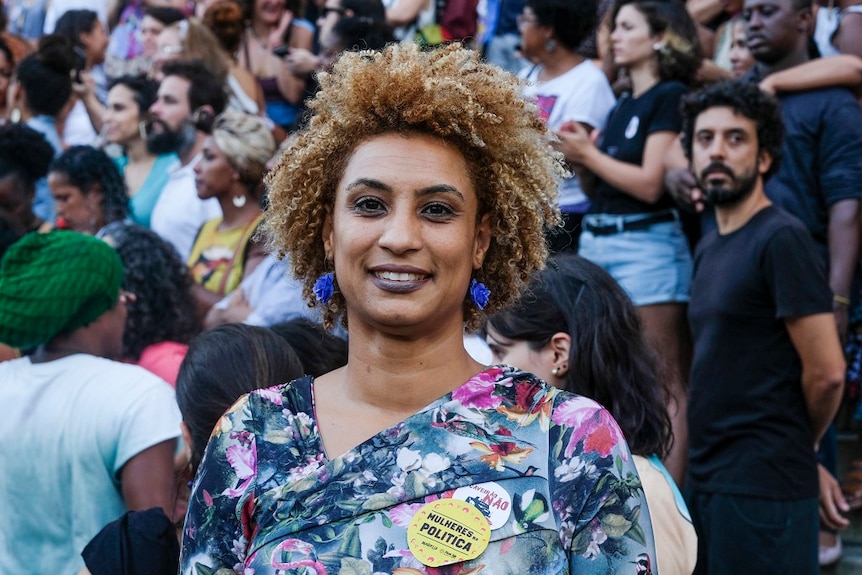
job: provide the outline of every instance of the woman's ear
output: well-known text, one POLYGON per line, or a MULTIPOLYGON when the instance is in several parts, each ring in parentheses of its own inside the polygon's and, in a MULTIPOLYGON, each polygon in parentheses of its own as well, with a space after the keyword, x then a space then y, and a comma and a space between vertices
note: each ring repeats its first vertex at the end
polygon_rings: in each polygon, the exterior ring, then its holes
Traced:
POLYGON ((334 228, 332 220, 332 210, 328 205, 325 209, 326 214, 321 229, 321 233, 324 249, 326 259, 334 262, 334 228))
POLYGON ((473 269, 480 269, 490 245, 491 237, 490 214, 485 213, 481 218, 477 226, 474 240, 473 269))
POLYGON ((563 332, 557 332, 550 338, 547 348, 551 355, 552 369, 553 376, 562 377, 569 371, 569 362, 571 347, 571 336, 563 332))
POLYGON ((86 200, 91 210, 100 209, 104 209, 104 194, 100 184, 96 183, 90 189, 86 195, 86 200))

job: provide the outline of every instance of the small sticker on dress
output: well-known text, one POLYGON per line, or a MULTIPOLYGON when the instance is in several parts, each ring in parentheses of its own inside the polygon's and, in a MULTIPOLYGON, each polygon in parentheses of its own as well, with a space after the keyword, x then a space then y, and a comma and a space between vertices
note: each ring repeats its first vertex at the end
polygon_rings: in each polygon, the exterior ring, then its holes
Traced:
POLYGON ((507 491, 495 482, 490 482, 458 488, 453 494, 453 498, 473 504, 488 520, 492 530, 499 529, 506 524, 512 512, 511 497, 507 491))
POLYGON ((488 520, 475 506, 457 499, 440 499, 427 504, 419 509, 409 524, 407 533, 408 547, 416 559, 426 566, 435 567, 467 561, 477 558, 489 545, 491 528, 488 520))

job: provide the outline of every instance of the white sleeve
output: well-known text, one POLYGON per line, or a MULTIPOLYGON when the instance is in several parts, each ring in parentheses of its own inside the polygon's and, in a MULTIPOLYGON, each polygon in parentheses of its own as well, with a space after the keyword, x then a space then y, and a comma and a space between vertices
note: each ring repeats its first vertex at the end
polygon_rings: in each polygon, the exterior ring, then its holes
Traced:
POLYGON ((152 446, 167 440, 177 438, 180 434, 181 416, 176 401, 174 392, 170 385, 146 372, 145 381, 127 382, 145 386, 139 393, 126 394, 128 404, 123 413, 114 462, 114 473, 119 473, 120 469, 133 457, 152 446))

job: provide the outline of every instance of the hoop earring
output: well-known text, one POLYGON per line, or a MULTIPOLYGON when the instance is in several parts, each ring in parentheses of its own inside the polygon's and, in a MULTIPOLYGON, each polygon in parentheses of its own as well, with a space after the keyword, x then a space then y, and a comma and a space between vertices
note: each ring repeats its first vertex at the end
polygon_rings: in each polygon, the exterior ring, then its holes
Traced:
POLYGON ((247 201, 247 197, 243 194, 238 196, 234 196, 232 199, 232 204, 237 208, 241 208, 245 206, 247 201))
POLYGON ((335 291, 334 284, 334 273, 327 273, 320 276, 314 284, 313 291, 315 297, 321 304, 327 304, 331 299, 335 291))
POLYGON ((469 291, 471 301, 481 310, 485 308, 488 302, 491 291, 483 283, 479 282, 475 279, 472 279, 469 291))

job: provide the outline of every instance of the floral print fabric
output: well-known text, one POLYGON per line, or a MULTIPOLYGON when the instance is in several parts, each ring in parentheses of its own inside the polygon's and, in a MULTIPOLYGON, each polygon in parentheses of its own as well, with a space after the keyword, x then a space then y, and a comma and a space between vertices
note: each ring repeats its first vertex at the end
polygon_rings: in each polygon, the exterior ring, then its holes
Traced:
MULTIPOLYGON (((385 430, 337 458, 327 458, 314 420, 313 380, 309 377, 247 395, 231 408, 214 431, 193 488, 183 535, 181 573, 189 575, 210 575, 224 569, 245 575, 452 575, 656 573, 653 534, 640 480, 620 430, 608 412, 591 400, 559 391, 532 375, 508 366, 492 366, 413 416, 385 430), (489 547, 474 560, 437 567, 424 566, 408 549, 406 528, 420 507, 439 498, 453 497, 457 488, 490 483, 512 501, 506 521, 493 525, 489 547)), ((488 505, 473 503, 488 516, 488 505)))

